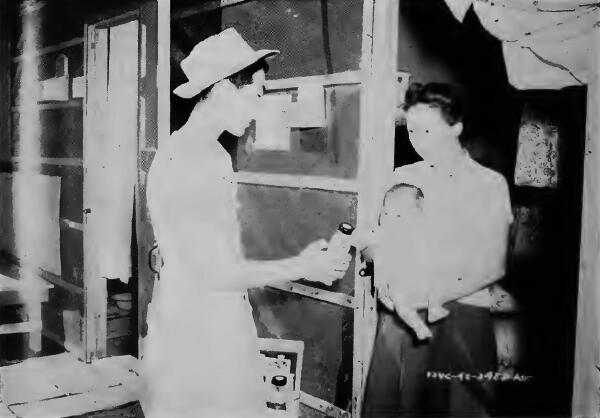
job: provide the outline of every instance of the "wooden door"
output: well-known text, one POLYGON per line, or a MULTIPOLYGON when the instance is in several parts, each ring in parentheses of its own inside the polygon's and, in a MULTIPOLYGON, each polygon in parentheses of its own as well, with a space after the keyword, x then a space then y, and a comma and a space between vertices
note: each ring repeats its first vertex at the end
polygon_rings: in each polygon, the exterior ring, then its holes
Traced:
MULTIPOLYGON (((154 242, 145 203, 145 177, 157 143, 157 3, 150 1, 135 9, 113 18, 87 26, 86 34, 86 75, 87 85, 84 132, 84 268, 85 300, 84 337, 87 361, 107 355, 107 306, 108 302, 107 279, 120 279, 129 283, 132 293, 133 308, 128 318, 128 330, 136 339, 143 327, 147 295, 153 279, 153 274, 148 263, 148 254, 154 242), (129 263, 129 272, 125 271, 124 263, 129 263)), ((137 348, 129 354, 137 354, 137 348)))

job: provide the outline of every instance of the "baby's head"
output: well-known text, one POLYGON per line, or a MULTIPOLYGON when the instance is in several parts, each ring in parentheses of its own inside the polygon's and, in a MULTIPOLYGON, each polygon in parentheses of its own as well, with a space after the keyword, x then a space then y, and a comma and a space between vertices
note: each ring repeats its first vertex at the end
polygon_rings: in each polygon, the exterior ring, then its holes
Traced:
POLYGON ((387 222, 406 217, 421 212, 422 208, 422 201, 424 197, 422 190, 415 186, 404 183, 400 183, 393 186, 387 191, 384 197, 382 209, 379 220, 379 226, 387 222))

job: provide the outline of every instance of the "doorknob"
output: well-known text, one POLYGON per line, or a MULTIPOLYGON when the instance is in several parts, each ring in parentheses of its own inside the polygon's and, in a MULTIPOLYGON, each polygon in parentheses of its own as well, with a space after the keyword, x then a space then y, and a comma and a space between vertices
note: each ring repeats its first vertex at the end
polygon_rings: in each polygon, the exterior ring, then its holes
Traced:
POLYGON ((89 214, 91 213, 91 209, 89 208, 87 208, 83 210, 84 215, 85 214, 89 214))

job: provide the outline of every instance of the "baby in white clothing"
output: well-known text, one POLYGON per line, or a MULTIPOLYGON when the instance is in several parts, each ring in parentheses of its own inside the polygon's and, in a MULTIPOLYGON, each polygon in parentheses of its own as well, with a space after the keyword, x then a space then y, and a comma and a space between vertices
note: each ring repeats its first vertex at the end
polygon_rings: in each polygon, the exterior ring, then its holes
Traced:
MULTIPOLYGON (((426 299, 430 289, 431 276, 428 267, 432 265, 430 246, 426 235, 425 220, 423 216, 423 192, 417 187, 402 183, 393 186, 386 192, 379 220, 379 226, 373 237, 372 256, 375 262, 375 276, 379 299, 386 308, 396 312, 401 319, 414 330, 419 339, 431 338, 431 332, 418 314, 413 302, 426 299)), ((428 306, 428 322, 434 322, 446 316, 449 311, 438 305, 428 306)))

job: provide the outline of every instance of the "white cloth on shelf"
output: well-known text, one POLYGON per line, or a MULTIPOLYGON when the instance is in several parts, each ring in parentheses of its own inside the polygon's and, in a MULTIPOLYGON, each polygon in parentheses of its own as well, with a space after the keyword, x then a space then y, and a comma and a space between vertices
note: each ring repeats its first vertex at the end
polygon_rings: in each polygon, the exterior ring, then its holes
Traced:
POLYGON ((57 275, 61 276, 60 237, 60 221, 59 217, 61 181, 60 177, 31 173, 22 173, 16 172, 11 174, 7 173, 0 174, 0 225, 0 250, 19 258, 22 264, 26 263, 35 269, 40 268, 57 275))
POLYGON ((91 116, 89 139, 86 143, 88 147, 86 154, 88 163, 85 182, 86 205, 90 210, 86 220, 86 232, 93 258, 93 266, 86 266, 96 277, 121 280, 127 282, 131 275, 131 254, 134 190, 137 179, 138 115, 138 21, 133 21, 110 28, 110 35, 104 30, 99 31, 95 41, 94 54, 91 58, 95 65, 88 99, 91 116))

